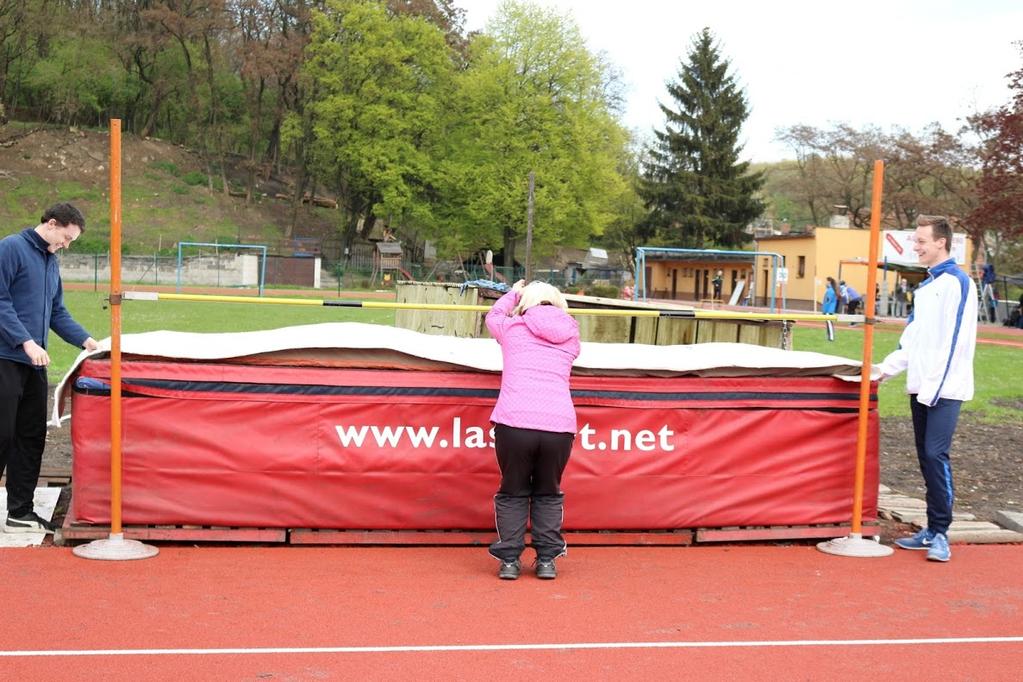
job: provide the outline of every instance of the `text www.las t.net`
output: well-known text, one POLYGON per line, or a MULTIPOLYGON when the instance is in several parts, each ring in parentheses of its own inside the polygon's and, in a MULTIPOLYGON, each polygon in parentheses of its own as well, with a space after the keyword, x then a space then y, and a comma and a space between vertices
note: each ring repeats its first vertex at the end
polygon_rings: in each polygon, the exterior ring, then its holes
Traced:
MULTIPOLYGON (((463 425, 460 417, 454 417, 450 429, 442 435, 440 426, 340 425, 335 426, 341 445, 346 448, 378 447, 445 448, 485 449, 494 447, 494 430, 475 425, 463 425)), ((608 429, 606 436, 586 423, 579 430, 579 445, 585 450, 624 452, 636 450, 643 451, 673 451, 675 447, 673 430, 665 424, 656 430, 648 429, 608 429)))

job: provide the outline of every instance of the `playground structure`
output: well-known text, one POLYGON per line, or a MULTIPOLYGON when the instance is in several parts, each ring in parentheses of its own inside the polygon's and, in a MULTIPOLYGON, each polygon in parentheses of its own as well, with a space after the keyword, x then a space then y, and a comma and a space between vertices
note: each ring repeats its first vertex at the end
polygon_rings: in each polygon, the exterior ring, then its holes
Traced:
POLYGON ((411 279, 411 275, 402 268, 403 251, 400 242, 390 241, 382 241, 375 244, 373 255, 373 267, 370 279, 371 287, 379 279, 382 284, 393 285, 395 273, 400 273, 407 279, 411 279))

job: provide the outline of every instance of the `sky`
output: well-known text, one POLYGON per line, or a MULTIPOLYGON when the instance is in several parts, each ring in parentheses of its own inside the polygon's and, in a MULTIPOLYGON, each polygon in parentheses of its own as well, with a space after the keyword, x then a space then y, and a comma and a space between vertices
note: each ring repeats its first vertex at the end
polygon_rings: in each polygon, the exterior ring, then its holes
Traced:
MULTIPOLYGON (((1023 3, 1019 0, 902 0, 843 2, 788 0, 773 2, 722 0, 531 0, 533 4, 573 17, 592 52, 603 52, 622 72, 627 103, 622 123, 646 139, 654 128, 663 129, 664 119, 657 102, 671 103, 664 84, 674 80, 696 34, 707 26, 717 38, 722 55, 731 62, 734 76, 746 92, 751 112, 743 129, 744 159, 766 163, 794 156, 784 145, 774 140, 777 130, 801 123, 823 129, 842 122, 858 128, 875 125, 889 131, 898 126, 918 134, 933 121, 954 132, 968 115, 1006 104, 1011 99, 1006 75, 1023 67, 1023 51, 1013 42, 1023 40, 1023 3)), ((466 10, 466 29, 482 30, 502 0, 455 0, 454 4, 466 10)))

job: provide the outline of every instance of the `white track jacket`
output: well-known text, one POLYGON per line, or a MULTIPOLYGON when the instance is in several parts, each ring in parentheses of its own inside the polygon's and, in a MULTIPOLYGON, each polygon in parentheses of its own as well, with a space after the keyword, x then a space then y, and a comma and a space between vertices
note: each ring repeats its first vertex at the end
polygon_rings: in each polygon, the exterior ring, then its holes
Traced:
POLYGON ((879 366, 885 375, 893 375, 907 370, 907 393, 916 394, 918 403, 934 406, 940 398, 964 401, 972 399, 974 392, 973 363, 976 340, 977 310, 977 290, 974 282, 958 267, 953 259, 949 259, 928 270, 930 275, 913 293, 913 311, 901 336, 899 348, 887 356, 879 366))

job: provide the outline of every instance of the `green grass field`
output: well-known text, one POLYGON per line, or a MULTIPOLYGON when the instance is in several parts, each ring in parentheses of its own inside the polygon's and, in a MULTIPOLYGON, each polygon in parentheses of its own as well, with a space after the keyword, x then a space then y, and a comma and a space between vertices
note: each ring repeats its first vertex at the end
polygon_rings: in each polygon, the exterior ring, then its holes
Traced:
MULTIPOLYGON (((963 410, 980 414, 985 421, 999 422, 1006 421, 1023 423, 1023 410, 1013 406, 1023 402, 1023 349, 978 343, 975 356, 975 398, 964 405, 963 410)), ((793 336, 793 349, 818 352, 861 360, 864 334, 861 329, 851 329, 837 324, 835 342, 827 342, 823 328, 796 327, 793 336)), ((879 389, 879 412, 881 416, 909 416, 908 399, 905 392, 905 373, 882 383, 879 389)), ((897 347, 900 332, 878 330, 874 332, 873 362, 877 363, 897 347)))
MULTIPOLYGON (((250 331, 324 322, 352 321, 388 325, 394 324, 394 311, 332 307, 193 302, 189 301, 126 301, 122 306, 122 332, 129 333, 162 330, 201 332, 250 331)), ((1023 422, 1023 410, 1017 408, 1023 401, 1023 349, 978 343, 975 361, 976 396, 963 410, 980 413, 986 421, 1023 422)), ((835 342, 827 342, 822 327, 797 326, 792 334, 794 349, 825 353, 860 360, 862 356, 863 331, 837 327, 835 342)), ((65 293, 65 303, 76 318, 98 339, 110 335, 110 310, 103 307, 107 293, 70 291, 65 293)), ((905 376, 901 375, 882 384, 879 390, 880 416, 909 416, 908 400, 905 395, 905 376)), ((50 380, 55 382, 66 373, 79 351, 55 337, 51 342, 50 380)), ((897 345, 899 333, 891 331, 876 331, 874 335, 873 361, 878 362, 897 345)))

